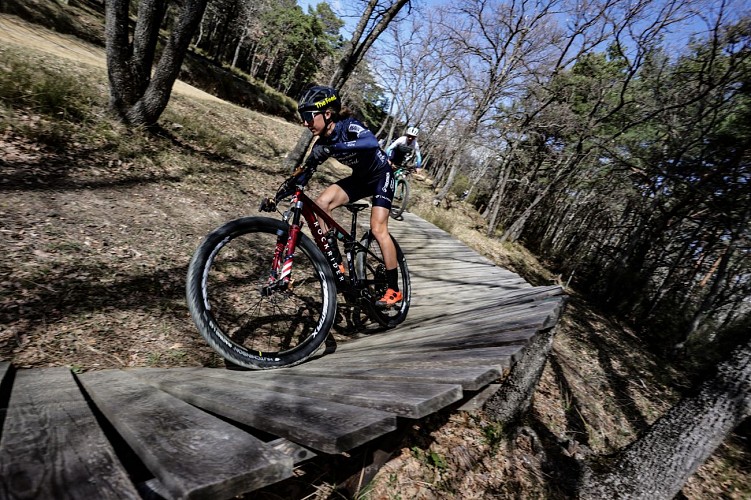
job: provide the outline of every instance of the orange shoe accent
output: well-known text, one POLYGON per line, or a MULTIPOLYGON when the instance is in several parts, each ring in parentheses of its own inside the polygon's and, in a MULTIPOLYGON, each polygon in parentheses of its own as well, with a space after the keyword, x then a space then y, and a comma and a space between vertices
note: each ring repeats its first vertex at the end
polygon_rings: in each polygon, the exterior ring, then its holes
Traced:
POLYGON ((376 305, 380 307, 389 307, 393 306, 402 301, 403 297, 402 293, 389 288, 381 299, 376 302, 376 305))

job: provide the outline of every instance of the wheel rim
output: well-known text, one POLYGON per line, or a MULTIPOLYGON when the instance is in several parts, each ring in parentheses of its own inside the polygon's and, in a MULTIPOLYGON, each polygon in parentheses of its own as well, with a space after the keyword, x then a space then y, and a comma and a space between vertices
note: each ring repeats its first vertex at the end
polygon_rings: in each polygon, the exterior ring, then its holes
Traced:
POLYGON ((206 308, 212 317, 211 326, 221 341, 225 342, 229 349, 249 352, 251 356, 273 360, 278 356, 289 355, 302 347, 318 334, 322 316, 329 300, 322 284, 323 276, 316 270, 311 257, 302 246, 298 246, 294 262, 292 287, 269 294, 261 293, 269 281, 272 252, 278 236, 270 232, 254 232, 224 240, 214 251, 204 270, 202 284, 206 308))

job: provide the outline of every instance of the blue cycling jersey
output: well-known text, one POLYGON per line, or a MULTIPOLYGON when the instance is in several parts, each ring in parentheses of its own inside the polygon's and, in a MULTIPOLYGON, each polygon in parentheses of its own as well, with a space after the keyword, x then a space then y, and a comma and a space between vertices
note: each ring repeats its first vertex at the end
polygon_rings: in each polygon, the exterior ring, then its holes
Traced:
MULTIPOLYGON (((328 146, 330 156, 353 169, 353 175, 366 176, 387 170, 391 170, 384 152, 380 149, 376 136, 354 117, 348 117, 336 123, 332 133, 328 136, 318 138, 316 145, 328 146)), ((327 158, 322 158, 318 162, 309 157, 305 163, 309 165, 311 161, 316 167, 327 158)))

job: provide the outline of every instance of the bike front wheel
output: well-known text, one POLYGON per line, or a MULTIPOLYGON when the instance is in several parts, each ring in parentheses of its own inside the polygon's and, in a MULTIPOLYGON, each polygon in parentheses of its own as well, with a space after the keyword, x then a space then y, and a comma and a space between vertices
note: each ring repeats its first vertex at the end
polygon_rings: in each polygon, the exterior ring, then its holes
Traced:
POLYGON ((384 327, 393 328, 405 320, 409 309, 411 298, 411 284, 405 256, 395 239, 391 237, 395 247, 397 255, 398 282, 404 299, 395 306, 390 308, 381 308, 374 303, 384 295, 388 287, 385 265, 380 245, 369 230, 362 238, 360 242, 364 248, 355 253, 355 271, 359 280, 363 283, 366 291, 365 295, 371 318, 384 327))
POLYGON ((396 219, 400 218, 403 212, 407 209, 410 191, 408 182, 403 177, 396 180, 393 200, 390 214, 392 218, 396 219))
POLYGON ((292 266, 291 283, 280 287, 273 276, 272 263, 277 242, 286 242, 289 226, 281 221, 263 217, 246 217, 229 222, 210 233, 196 250, 189 267, 186 287, 187 303, 196 326, 208 344, 224 358, 237 365, 252 369, 267 369, 298 364, 313 354, 324 341, 334 321, 336 310, 336 289, 332 272, 320 251, 308 237, 300 233, 292 266))

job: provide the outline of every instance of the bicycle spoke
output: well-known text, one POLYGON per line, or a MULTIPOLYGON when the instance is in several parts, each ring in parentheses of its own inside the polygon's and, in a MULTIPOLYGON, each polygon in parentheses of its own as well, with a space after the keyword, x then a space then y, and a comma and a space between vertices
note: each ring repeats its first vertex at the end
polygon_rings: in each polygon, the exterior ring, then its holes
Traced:
POLYGON ((248 237, 239 236, 225 243, 213 257, 213 263, 207 277, 208 302, 215 320, 232 342, 246 349, 263 353, 282 353, 295 347, 309 337, 318 324, 321 308, 320 278, 306 253, 302 251, 296 252, 290 283, 285 290, 268 287, 270 249, 274 248, 277 235, 254 233, 248 237), (264 287, 271 292, 263 293, 264 287))

